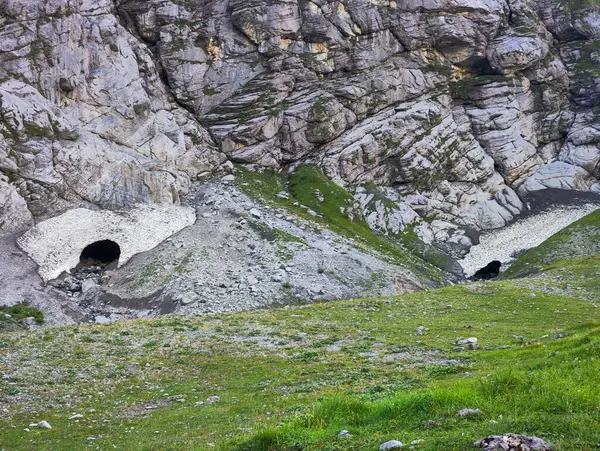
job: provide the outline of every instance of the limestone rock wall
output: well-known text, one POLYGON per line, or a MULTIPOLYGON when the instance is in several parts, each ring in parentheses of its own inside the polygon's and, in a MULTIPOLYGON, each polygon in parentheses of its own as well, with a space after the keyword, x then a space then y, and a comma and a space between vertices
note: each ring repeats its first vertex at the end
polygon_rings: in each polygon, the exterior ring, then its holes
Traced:
POLYGON ((178 105, 166 88, 148 47, 127 31, 120 23, 114 3, 110 1, 75 1, 9 0, 2 2, 0 17, 0 169, 20 198, 0 203, 0 213, 15 217, 24 224, 21 218, 40 218, 74 205, 94 204, 104 207, 117 207, 141 202, 178 203, 180 195, 186 192, 191 181, 203 172, 212 170, 226 160, 194 117, 178 105))
POLYGON ((197 176, 235 163, 280 169, 303 163, 318 164, 341 185, 375 183, 401 206, 394 224, 412 223, 416 214, 476 229, 502 227, 523 209, 522 196, 547 187, 600 192, 600 3, 591 0, 3 0, 0 17, 0 193, 8 193, 0 204, 0 214, 15 217, 22 225, 75 204, 92 203, 106 208, 141 202, 175 203, 197 176))

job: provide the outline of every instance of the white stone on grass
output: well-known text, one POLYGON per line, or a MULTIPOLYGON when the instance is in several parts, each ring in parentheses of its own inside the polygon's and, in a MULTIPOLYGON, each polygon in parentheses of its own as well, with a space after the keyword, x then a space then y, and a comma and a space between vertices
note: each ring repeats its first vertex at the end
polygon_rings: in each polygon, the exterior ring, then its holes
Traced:
POLYGON ((390 440, 380 445, 379 450, 382 451, 398 449, 402 448, 404 445, 403 443, 397 440, 390 440))
POLYGON ((28 426, 31 427, 36 427, 44 429, 52 429, 51 425, 47 422, 47 421, 43 420, 38 423, 33 423, 28 426))
POLYGON ((481 413, 480 409, 476 409, 466 408, 460 410, 456 412, 456 415, 462 417, 476 416, 480 414, 481 413))

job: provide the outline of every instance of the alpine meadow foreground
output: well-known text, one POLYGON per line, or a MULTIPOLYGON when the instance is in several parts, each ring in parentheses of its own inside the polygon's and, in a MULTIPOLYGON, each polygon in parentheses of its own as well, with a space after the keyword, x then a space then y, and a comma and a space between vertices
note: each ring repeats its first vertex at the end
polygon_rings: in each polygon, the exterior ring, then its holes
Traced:
POLYGON ((514 432, 539 436, 559 449, 596 449, 600 440, 600 388, 597 383, 600 352, 600 318, 599 314, 600 256, 565 261, 528 278, 461 285, 402 296, 305 305, 227 315, 185 317, 169 316, 158 319, 1 333, 2 356, 0 449, 102 449, 349 450, 377 449, 381 443, 394 438, 417 449, 469 449, 475 440, 487 435, 514 432), (462 417, 455 412, 464 408, 480 410, 478 414, 462 417), (52 430, 28 426, 46 420, 52 430), (460 343, 470 337, 477 338, 476 347, 460 343), (351 437, 338 436, 342 430, 350 431, 351 437))

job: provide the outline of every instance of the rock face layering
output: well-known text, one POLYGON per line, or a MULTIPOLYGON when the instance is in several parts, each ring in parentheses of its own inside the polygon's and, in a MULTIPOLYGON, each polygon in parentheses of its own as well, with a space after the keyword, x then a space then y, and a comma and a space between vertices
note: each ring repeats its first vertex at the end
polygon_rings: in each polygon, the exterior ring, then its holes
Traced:
POLYGON ((121 207, 137 203, 177 204, 193 181, 215 171, 230 171, 233 163, 279 169, 306 162, 320 165, 331 178, 344 185, 376 183, 402 206, 393 224, 403 224, 420 214, 439 221, 429 234, 450 230, 452 225, 480 229, 502 227, 524 208, 520 196, 546 187, 600 192, 600 121, 597 106, 600 102, 600 8, 595 0, 396 0, 249 0, 6 0, 0 18, 0 233, 14 233, 37 221, 76 206, 121 207))

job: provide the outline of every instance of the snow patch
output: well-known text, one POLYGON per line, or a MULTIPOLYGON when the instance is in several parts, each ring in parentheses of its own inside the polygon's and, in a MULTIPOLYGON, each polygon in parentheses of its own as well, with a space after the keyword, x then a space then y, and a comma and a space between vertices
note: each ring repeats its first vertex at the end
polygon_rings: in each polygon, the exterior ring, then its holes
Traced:
POLYGON ((469 277, 493 260, 499 260, 503 265, 502 269, 506 269, 508 264, 515 259, 515 255, 522 251, 536 247, 567 226, 600 208, 600 205, 593 203, 587 203, 582 205, 572 206, 558 206, 546 211, 520 219, 504 228, 486 232, 480 236, 480 243, 472 247, 469 253, 465 258, 459 261, 467 277, 469 277))
POLYGON ((119 244, 121 251, 119 266, 123 265, 135 254, 150 250, 175 233, 195 222, 196 216, 193 208, 174 206, 157 206, 144 205, 124 211, 98 211, 81 208, 70 210, 63 214, 39 223, 18 239, 18 244, 39 266, 38 272, 45 282, 57 277, 64 271, 69 271, 78 264, 82 250, 91 243, 103 240, 111 240, 119 244))

